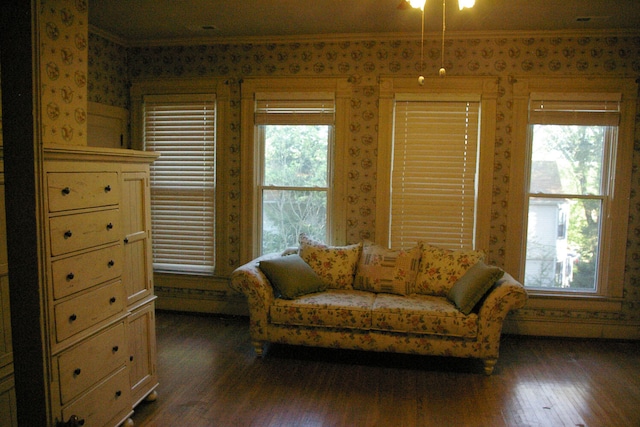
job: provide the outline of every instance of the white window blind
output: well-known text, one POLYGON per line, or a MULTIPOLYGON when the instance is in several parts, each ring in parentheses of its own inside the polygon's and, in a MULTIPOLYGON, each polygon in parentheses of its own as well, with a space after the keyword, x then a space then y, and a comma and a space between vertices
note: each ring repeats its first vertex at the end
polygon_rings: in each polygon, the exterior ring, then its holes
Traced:
POLYGON ((146 150, 159 152, 161 156, 151 165, 151 211, 153 235, 153 262, 155 271, 198 274, 212 274, 215 266, 214 252, 215 246, 215 147, 216 101, 214 95, 159 95, 144 97, 144 141, 146 150))
POLYGON ((280 124, 285 125, 308 124, 319 124, 334 125, 335 102, 333 93, 317 92, 310 92, 308 93, 256 93, 255 120, 256 125, 280 124))
POLYGON ((621 94, 611 93, 581 93, 577 94, 539 93, 532 93, 530 97, 529 110, 529 124, 578 125, 588 126, 593 125, 617 126, 620 120, 621 94))
POLYGON ((479 125, 479 98, 466 101, 434 101, 396 100, 394 118, 394 136, 391 187, 390 247, 404 248, 414 245, 419 240, 432 244, 453 249, 474 247, 479 125))

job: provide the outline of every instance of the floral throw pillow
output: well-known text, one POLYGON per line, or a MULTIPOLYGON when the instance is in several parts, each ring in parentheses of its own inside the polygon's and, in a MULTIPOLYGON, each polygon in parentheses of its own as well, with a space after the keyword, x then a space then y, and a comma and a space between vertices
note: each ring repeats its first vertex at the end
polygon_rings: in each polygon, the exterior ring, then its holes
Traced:
POLYGON ((441 248, 422 242, 422 254, 415 285, 414 292, 418 294, 441 296, 447 296, 455 283, 473 266, 480 261, 484 261, 484 252, 476 250, 452 250, 441 248))
POLYGON ((299 237, 299 256, 309 265, 328 287, 334 289, 353 289, 354 276, 362 247, 361 243, 345 246, 330 246, 312 239, 303 233, 299 237))
POLYGON ((401 295, 407 295, 412 292, 418 270, 422 249, 418 246, 408 250, 391 250, 366 240, 363 245, 362 252, 358 265, 353 289, 364 290, 377 293, 389 293, 401 295))

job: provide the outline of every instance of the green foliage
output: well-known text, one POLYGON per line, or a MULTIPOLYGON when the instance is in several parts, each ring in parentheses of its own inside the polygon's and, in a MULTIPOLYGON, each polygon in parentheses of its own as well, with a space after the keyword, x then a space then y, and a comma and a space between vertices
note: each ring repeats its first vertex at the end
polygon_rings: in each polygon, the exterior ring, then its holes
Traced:
POLYGON ((289 246, 297 245, 298 235, 303 232, 319 240, 326 240, 327 202, 327 190, 329 177, 328 160, 330 127, 321 125, 271 125, 263 127, 264 135, 264 185, 263 196, 262 253, 277 252, 289 246))
POLYGON ((271 125, 264 126, 265 142, 265 149, 264 185, 271 186, 310 187, 327 187, 327 175, 328 137, 329 127, 318 125, 271 125))

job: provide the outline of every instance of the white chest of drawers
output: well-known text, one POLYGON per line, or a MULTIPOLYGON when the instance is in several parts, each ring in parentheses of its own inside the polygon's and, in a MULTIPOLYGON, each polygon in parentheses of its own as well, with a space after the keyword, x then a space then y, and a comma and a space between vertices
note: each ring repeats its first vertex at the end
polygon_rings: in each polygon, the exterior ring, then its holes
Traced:
POLYGON ((157 157, 152 153, 126 150, 45 146, 44 179, 47 268, 46 275, 47 325, 50 362, 51 407, 55 423, 63 424, 74 418, 89 426, 115 426, 127 421, 136 404, 151 394, 154 399, 157 380, 155 361, 155 326, 153 285, 151 265, 151 235, 149 209, 149 164, 157 157))

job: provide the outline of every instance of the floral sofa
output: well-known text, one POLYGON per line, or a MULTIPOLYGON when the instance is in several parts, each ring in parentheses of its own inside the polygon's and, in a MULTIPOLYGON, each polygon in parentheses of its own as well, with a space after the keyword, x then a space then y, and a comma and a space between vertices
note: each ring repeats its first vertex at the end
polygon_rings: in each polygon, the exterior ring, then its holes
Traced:
POLYGON ((482 359, 486 375, 491 374, 497 361, 503 322, 509 311, 523 307, 528 297, 522 285, 501 269, 484 264, 484 254, 479 251, 447 250, 421 242, 413 249, 393 251, 370 242, 346 246, 328 246, 301 234, 299 248, 260 257, 236 269, 231 275, 230 286, 247 297, 250 317, 250 334, 257 355, 262 356, 265 342, 274 342, 298 345, 482 359))

